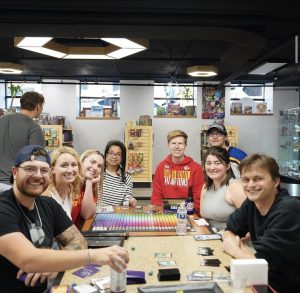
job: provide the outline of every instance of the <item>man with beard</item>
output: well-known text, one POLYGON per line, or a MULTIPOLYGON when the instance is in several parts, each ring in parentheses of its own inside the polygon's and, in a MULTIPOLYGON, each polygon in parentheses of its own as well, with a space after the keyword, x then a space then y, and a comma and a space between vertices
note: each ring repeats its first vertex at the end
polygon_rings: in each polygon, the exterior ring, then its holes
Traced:
POLYGON ((91 264, 102 265, 107 264, 117 271, 121 271, 120 267, 125 268, 129 260, 127 251, 123 248, 117 246, 101 249, 87 249, 87 243, 81 234, 68 217, 59 204, 50 197, 40 196, 45 190, 49 184, 50 157, 42 147, 37 145, 29 145, 22 148, 17 154, 12 172, 14 181, 12 189, 3 192, 0 196, 0 265, 1 269, 0 280, 1 292, 43 292, 46 288, 47 284, 46 280, 54 276, 56 272, 91 264), (62 250, 51 250, 54 237, 62 250), (20 280, 26 272, 25 281, 20 280))
POLYGON ((262 258, 267 260, 269 268, 269 283, 277 292, 299 292, 300 284, 299 274, 300 268, 300 201, 289 195, 286 190, 280 189, 280 177, 278 163, 272 158, 263 154, 253 154, 245 158, 239 166, 243 188, 247 198, 239 209, 232 213, 227 224, 227 230, 223 235, 223 248, 227 253, 235 258, 240 259, 262 258), (249 231, 255 252, 250 251, 241 239, 246 236, 249 231))

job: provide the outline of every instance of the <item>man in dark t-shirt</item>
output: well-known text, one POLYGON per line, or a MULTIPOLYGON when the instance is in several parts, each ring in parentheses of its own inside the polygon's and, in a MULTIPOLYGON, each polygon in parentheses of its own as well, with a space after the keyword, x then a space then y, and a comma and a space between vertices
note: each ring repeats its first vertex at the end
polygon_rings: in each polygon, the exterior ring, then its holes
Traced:
POLYGON ((22 148, 17 154, 12 172, 14 180, 13 188, 4 192, 0 196, 0 265, 1 269, 0 280, 0 291, 5 293, 32 292, 43 292, 46 288, 46 280, 55 276, 57 272, 90 264, 102 265, 108 264, 117 271, 121 271, 120 267, 125 268, 129 259, 127 250, 117 246, 101 249, 87 250, 87 242, 68 217, 59 204, 49 197, 40 196, 48 186, 49 182, 50 158, 46 151, 39 145, 29 145, 22 148), (62 250, 55 250, 51 248, 54 237, 62 250))
POLYGON ((277 162, 272 158, 263 154, 253 154, 244 159, 239 166, 243 188, 247 198, 240 208, 235 211, 230 217, 227 224, 227 230, 223 235, 223 247, 226 252, 235 258, 240 259, 262 258, 268 262, 269 272, 269 283, 277 292, 298 292, 300 287, 300 280, 299 276, 300 268, 300 201, 289 195, 285 190, 281 190, 279 186, 280 182, 279 168, 277 162), (254 253, 246 246, 242 240, 249 231, 255 252, 254 253))

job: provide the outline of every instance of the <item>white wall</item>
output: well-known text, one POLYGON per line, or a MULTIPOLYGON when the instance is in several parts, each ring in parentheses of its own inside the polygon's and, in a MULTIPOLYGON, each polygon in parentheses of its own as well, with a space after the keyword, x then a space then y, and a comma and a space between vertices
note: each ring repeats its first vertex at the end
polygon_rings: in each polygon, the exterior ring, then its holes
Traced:
MULTIPOLYGON (((48 112, 52 115, 63 115, 67 117, 67 123, 72 126, 74 138, 74 147, 80 153, 87 148, 96 148, 103 151, 107 142, 112 139, 124 140, 124 129, 125 123, 129 120, 137 120, 140 115, 153 115, 153 98, 154 90, 152 86, 121 86, 121 91, 120 112, 121 118, 118 120, 90 120, 76 119, 78 111, 78 103, 79 89, 78 85, 42 84, 42 91, 46 100, 44 111, 48 112)), ((291 108, 299 106, 299 93, 294 90, 286 90, 274 89, 274 115, 270 116, 230 116, 229 93, 229 88, 226 88, 226 108, 225 125, 234 125, 238 126, 239 146, 248 153, 259 152, 265 152, 277 159, 277 151, 279 128, 279 111, 283 109, 291 108)), ((166 138, 168 131, 175 129, 181 129, 189 134, 188 145, 186 153, 191 156, 200 163, 200 132, 202 124, 210 124, 212 120, 204 120, 200 118, 153 118, 154 140, 154 145, 153 164, 154 168, 168 153, 166 138)), ((201 86, 198 90, 198 98, 197 117, 201 117, 201 86)), ((143 80, 144 84, 149 82, 143 80)), ((126 84, 130 83, 126 80, 126 84)), ((135 84, 139 82, 134 81, 135 84)))

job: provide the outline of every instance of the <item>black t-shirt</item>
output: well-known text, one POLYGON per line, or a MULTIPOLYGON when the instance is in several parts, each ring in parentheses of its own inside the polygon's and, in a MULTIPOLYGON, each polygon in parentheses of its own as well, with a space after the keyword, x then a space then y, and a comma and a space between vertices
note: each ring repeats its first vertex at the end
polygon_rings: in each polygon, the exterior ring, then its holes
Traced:
POLYGON ((243 238, 249 231, 253 245, 256 252, 255 257, 266 259, 269 267, 269 282, 277 291, 286 293, 291 292, 298 292, 300 285, 300 280, 299 276, 300 268, 300 201, 288 195, 285 190, 281 190, 277 195, 274 202, 266 216, 262 216, 254 203, 246 199, 239 210, 238 208, 230 217, 227 224, 227 229, 243 238))
MULTIPOLYGON (((18 207, 13 190, 11 189, 0 194, 0 237, 7 234, 15 232, 22 232, 28 240, 32 242, 29 230, 31 225, 21 211, 20 208, 21 207, 26 216, 39 227, 40 226, 38 214, 36 208, 30 211, 22 206, 18 207)), ((40 196, 36 198, 35 202, 39 212, 42 224, 42 229, 45 235, 44 239, 41 243, 34 245, 38 247, 49 248, 52 248, 53 239, 67 229, 72 226, 72 222, 58 203, 50 197, 40 196)), ((42 292, 46 289, 47 282, 35 287, 26 287, 23 282, 15 278, 19 269, 4 257, 0 255, 0 266, 1 270, 0 277, 0 291, 5 293, 18 292, 42 292)))

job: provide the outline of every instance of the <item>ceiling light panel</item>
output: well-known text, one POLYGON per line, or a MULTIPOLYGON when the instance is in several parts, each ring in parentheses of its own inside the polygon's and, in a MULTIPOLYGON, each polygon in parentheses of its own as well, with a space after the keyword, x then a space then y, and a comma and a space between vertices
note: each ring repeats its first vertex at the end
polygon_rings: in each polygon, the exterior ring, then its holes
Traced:
POLYGON ((288 63, 273 63, 267 62, 249 72, 248 73, 248 74, 259 75, 265 75, 270 72, 287 64, 288 63))
POLYGON ((42 46, 48 42, 53 38, 51 37, 26 37, 24 38, 15 38, 15 42, 19 42, 14 46, 21 47, 38 47, 42 46))
POLYGON ((143 48, 141 49, 125 49, 123 48, 107 54, 109 56, 113 58, 118 59, 134 54, 144 50, 143 48))
POLYGON ((121 48, 132 49, 146 49, 146 46, 142 45, 138 43, 125 38, 101 38, 101 40, 102 40, 117 46, 121 48))
POLYGON ((39 53, 58 58, 63 58, 66 54, 67 53, 57 51, 43 47, 22 47, 22 49, 23 49, 39 53))

